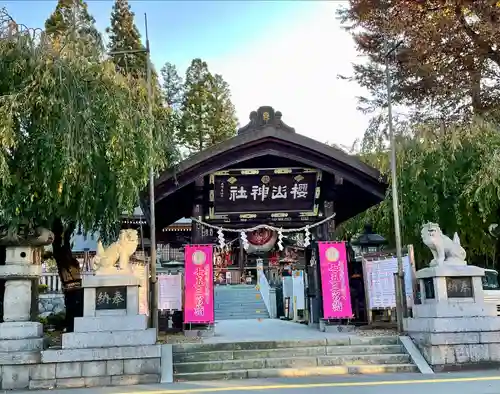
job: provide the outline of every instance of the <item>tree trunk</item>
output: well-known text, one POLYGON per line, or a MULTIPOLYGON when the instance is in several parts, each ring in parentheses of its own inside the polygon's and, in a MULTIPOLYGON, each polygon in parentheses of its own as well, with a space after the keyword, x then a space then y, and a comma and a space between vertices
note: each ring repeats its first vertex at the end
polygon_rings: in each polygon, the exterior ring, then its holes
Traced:
POLYGON ((481 114, 484 110, 481 87, 481 74, 480 65, 475 66, 469 73, 470 79, 470 87, 471 103, 473 110, 475 114, 481 114))
POLYGON ((65 228, 60 218, 56 219, 53 224, 54 241, 52 245, 54 259, 55 259, 62 284, 65 301, 66 311, 66 316, 65 327, 67 332, 72 332, 74 329, 74 317, 83 317, 83 297, 82 280, 80 266, 77 259, 73 257, 71 249, 71 236, 76 227, 76 223, 69 223, 65 228))
MULTIPOLYGON (((4 322, 3 321, 3 304, 4 300, 5 284, 5 280, 1 279, 0 280, 0 323, 4 322)), ((4 246, 0 246, 0 265, 5 265, 6 259, 6 247, 4 246)))

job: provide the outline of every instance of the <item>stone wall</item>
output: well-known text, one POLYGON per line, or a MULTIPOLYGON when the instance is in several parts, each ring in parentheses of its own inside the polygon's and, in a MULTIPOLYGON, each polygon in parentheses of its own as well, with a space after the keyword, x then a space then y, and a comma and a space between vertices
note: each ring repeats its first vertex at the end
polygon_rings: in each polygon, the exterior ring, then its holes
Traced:
POLYGON ((437 319, 432 327, 422 327, 420 332, 410 331, 409 334, 427 361, 435 371, 443 371, 477 367, 496 366, 500 365, 500 319, 485 317, 469 317, 471 318, 437 319))
POLYGON ((40 294, 38 300, 39 317, 46 317, 52 314, 57 314, 61 312, 65 311, 64 296, 62 293, 55 293, 51 294, 40 294))
POLYGON ((88 387, 117 386, 121 385, 126 386, 139 384, 160 383, 162 371, 162 347, 170 346, 169 352, 163 351, 164 369, 172 366, 171 352, 171 345, 152 345, 144 346, 64 350, 47 350, 41 352, 41 362, 37 364, 23 364, 23 360, 19 359, 14 365, 3 365, 0 358, 0 390, 27 389, 77 388, 88 387), (171 357, 165 357, 166 353, 171 357))

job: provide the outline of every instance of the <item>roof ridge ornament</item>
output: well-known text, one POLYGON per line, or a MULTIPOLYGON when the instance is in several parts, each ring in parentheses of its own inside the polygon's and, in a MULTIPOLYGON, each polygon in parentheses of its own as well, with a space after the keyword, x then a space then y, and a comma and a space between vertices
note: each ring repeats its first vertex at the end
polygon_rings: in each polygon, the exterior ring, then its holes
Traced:
POLYGON ((252 111, 250 114, 250 121, 247 125, 243 127, 238 130, 238 135, 251 131, 255 131, 267 127, 273 127, 277 129, 281 129, 288 132, 295 133, 295 129, 287 125, 281 120, 283 114, 279 111, 275 111, 271 106, 262 106, 256 111, 252 111))

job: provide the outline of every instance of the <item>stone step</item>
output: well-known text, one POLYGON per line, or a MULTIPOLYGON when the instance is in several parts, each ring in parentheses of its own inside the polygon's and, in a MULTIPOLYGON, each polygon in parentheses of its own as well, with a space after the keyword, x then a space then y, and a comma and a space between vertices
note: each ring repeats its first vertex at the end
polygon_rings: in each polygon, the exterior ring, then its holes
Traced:
POLYGON ((77 349, 98 348, 128 346, 139 346, 152 345, 156 344, 156 329, 152 328, 152 329, 129 331, 114 331, 92 332, 87 333, 79 332, 66 333, 62 335, 62 345, 63 349, 77 349))
POLYGON ((234 297, 230 296, 226 297, 215 297, 214 302, 215 304, 224 303, 235 303, 242 302, 246 303, 257 302, 263 302, 262 298, 258 299, 255 295, 248 295, 246 296, 242 296, 234 297))
POLYGON ((200 352, 245 350, 294 348, 309 347, 334 346, 345 346, 362 345, 366 346, 377 345, 400 345, 399 338, 395 336, 361 337, 355 336, 339 336, 329 338, 309 340, 268 341, 249 341, 221 343, 203 344, 186 343, 173 345, 173 352, 200 352))
POLYGON ((233 296, 248 296, 254 294, 260 294, 260 291, 259 291, 255 289, 246 289, 244 290, 221 291, 216 291, 214 292, 214 296, 220 297, 218 296, 224 297, 224 296, 228 297, 233 296))
POLYGON ((254 314, 259 315, 267 315, 268 313, 266 308, 262 308, 250 308, 244 311, 236 310, 231 310, 215 311, 215 316, 240 316, 241 319, 245 319, 246 316, 254 314))
POLYGON ((297 357, 310 357, 334 355, 344 355, 348 354, 352 355, 363 354, 404 354, 404 348, 400 345, 374 345, 370 346, 356 345, 351 346, 330 346, 269 349, 222 351, 192 352, 180 353, 174 353, 174 363, 187 362, 194 362, 232 360, 247 359, 272 358, 297 357))
POLYGON ((417 367, 412 364, 395 364, 373 365, 363 365, 334 366, 330 366, 306 368, 275 368, 225 371, 217 371, 186 373, 176 373, 174 377, 176 381, 195 381, 218 380, 229 380, 251 378, 291 377, 327 376, 332 375, 361 374, 398 373, 418 372, 417 367))
POLYGON ((243 285, 218 286, 216 285, 215 287, 216 291, 232 291, 251 290, 255 290, 255 285, 247 285, 241 284, 243 285))
POLYGON ((215 312, 215 316, 238 316, 242 318, 243 320, 246 316, 251 315, 267 315, 268 313, 266 309, 254 309, 256 310, 238 311, 225 311, 215 312))
POLYGON ((263 309, 258 309, 256 310, 250 310, 243 312, 231 312, 227 311, 223 312, 215 313, 215 317, 220 316, 236 317, 237 318, 244 319, 252 315, 259 316, 263 316, 268 315, 268 314, 267 310, 263 309))
POLYGON ((265 308, 266 307, 264 302, 250 302, 238 301, 234 302, 234 301, 230 303, 218 304, 215 305, 215 310, 243 310, 243 308, 263 307, 265 308))
POLYGON ((202 362, 191 362, 174 364, 174 369, 176 373, 189 373, 213 371, 244 370, 272 368, 305 368, 330 366, 369 365, 394 364, 408 364, 411 362, 409 356, 405 354, 366 354, 364 355, 343 355, 331 356, 280 358, 254 359, 229 360, 202 362))
POLYGON ((264 304, 262 305, 256 305, 240 306, 221 308, 215 309, 215 312, 231 312, 233 313, 238 312, 242 313, 251 312, 255 310, 267 310, 266 306, 264 304))
POLYGON ((220 302, 216 301, 214 305, 216 309, 219 308, 230 307, 256 305, 265 305, 264 301, 262 300, 229 300, 231 301, 224 302, 220 302))
POLYGON ((76 317, 74 320, 74 332, 84 332, 82 333, 91 332, 114 331, 124 331, 147 330, 147 315, 130 315, 128 316, 121 316, 117 319, 110 318, 109 316, 89 317, 76 317))
POLYGON ((41 363, 41 351, 36 351, 34 352, 0 352, 0 365, 11 365, 32 364, 41 363))
POLYGON ((269 315, 265 314, 249 314, 245 316, 217 316, 215 317, 215 321, 236 320, 250 320, 265 319, 269 319, 269 315))
POLYGON ((267 319, 271 318, 267 315, 248 315, 244 317, 238 316, 216 317, 215 320, 217 322, 231 320, 254 320, 263 319, 267 319))
POLYGON ((256 307, 258 308, 249 308, 242 311, 242 310, 235 309, 231 310, 218 310, 214 311, 216 316, 219 315, 227 315, 238 316, 236 315, 244 316, 248 315, 250 313, 254 313, 262 315, 263 314, 267 314, 267 310, 266 307, 262 308, 256 307))
POLYGON ((43 350, 43 345, 44 341, 43 338, 28 338, 26 339, 0 340, 0 352, 28 352, 39 351, 43 350))

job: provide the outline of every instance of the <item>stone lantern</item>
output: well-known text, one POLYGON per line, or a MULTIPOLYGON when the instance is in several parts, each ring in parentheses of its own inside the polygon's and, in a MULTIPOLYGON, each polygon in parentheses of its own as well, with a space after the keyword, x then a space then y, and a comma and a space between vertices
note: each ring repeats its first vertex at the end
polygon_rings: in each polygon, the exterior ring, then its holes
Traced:
POLYGON ((366 253, 373 253, 380 252, 384 246, 388 244, 388 241, 382 236, 373 232, 372 224, 366 224, 362 233, 357 237, 351 241, 351 245, 355 253, 356 257, 366 253))
POLYGON ((40 358, 40 351, 43 347, 43 328, 41 323, 32 321, 32 299, 33 285, 38 283, 42 268, 38 257, 37 248, 51 243, 54 235, 49 230, 40 228, 33 233, 26 237, 20 237, 10 238, 6 237, 0 238, 0 246, 6 247, 5 264, 0 266, 0 279, 5 281, 5 287, 3 301, 3 323, 0 323, 0 353, 5 352, 2 359, 0 356, 0 363, 23 364, 38 363, 40 358))

